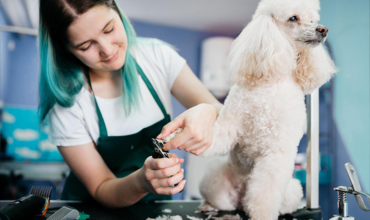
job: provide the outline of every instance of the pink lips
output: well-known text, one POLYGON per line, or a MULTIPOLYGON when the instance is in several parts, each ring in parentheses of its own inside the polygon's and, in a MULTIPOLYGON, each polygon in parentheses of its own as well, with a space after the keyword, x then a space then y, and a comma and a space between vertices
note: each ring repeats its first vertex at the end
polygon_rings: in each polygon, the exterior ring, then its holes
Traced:
POLYGON ((118 50, 115 55, 111 58, 103 62, 111 62, 115 60, 117 60, 115 59, 119 56, 118 55, 119 50, 118 50))

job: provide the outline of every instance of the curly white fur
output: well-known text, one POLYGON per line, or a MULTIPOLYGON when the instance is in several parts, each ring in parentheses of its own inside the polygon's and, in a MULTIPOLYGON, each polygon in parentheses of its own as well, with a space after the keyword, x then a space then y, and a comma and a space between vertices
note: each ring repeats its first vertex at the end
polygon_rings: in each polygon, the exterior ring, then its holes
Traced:
POLYGON ((208 156, 229 153, 228 161, 215 161, 209 167, 200 185, 200 191, 205 200, 205 204, 199 209, 204 210, 216 209, 227 210, 242 209, 254 220, 273 220, 278 219, 278 215, 295 211, 303 195, 302 188, 298 180, 292 178, 297 148, 306 128, 306 110, 304 100, 304 95, 311 92, 329 80, 336 71, 334 64, 321 44, 325 41, 327 35, 320 31, 324 26, 317 24, 319 17, 318 12, 320 8, 318 0, 261 0, 251 22, 244 29, 234 42, 229 56, 233 78, 235 82, 227 98, 214 127, 213 145, 201 155, 208 156), (288 21, 292 16, 296 16, 297 21, 288 21))

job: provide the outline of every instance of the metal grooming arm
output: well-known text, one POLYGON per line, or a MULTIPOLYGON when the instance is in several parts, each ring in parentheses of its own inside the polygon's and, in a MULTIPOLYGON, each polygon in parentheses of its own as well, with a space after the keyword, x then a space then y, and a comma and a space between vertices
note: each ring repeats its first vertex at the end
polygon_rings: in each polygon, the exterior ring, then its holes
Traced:
POLYGON ((306 187, 306 207, 310 209, 315 209, 319 208, 319 89, 315 89, 311 94, 307 96, 307 124, 307 153, 306 151, 307 159, 306 187))
POLYGON ((286 217, 289 219, 309 219, 322 220, 322 212, 319 206, 319 89, 315 89, 311 94, 307 96, 307 148, 306 152, 307 158, 306 186, 306 201, 307 203, 305 208, 299 209, 295 212, 291 214, 287 214, 286 217))
POLYGON ((355 218, 353 217, 348 215, 348 202, 346 197, 346 193, 348 194, 352 194, 355 196, 357 203, 362 210, 366 211, 370 211, 370 207, 369 209, 364 202, 362 197, 360 196, 362 195, 367 198, 370 204, 370 194, 363 192, 361 188, 359 179, 357 173, 357 172, 353 164, 349 163, 345 163, 345 168, 349 177, 350 181, 352 185, 351 186, 347 188, 346 186, 340 186, 336 188, 333 189, 338 192, 338 209, 339 215, 335 215, 329 220, 354 220, 355 218))

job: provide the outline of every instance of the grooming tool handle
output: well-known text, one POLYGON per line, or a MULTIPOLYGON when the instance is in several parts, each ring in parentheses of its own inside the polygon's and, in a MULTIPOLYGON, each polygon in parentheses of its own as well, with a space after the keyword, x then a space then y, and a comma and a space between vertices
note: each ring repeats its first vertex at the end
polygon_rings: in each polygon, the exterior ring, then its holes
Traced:
POLYGON ((362 210, 366 211, 370 211, 370 210, 366 205, 363 200, 361 196, 362 195, 368 199, 368 200, 370 204, 370 194, 363 192, 361 188, 360 182, 358 177, 357 172, 353 164, 349 163, 346 163, 345 166, 346 171, 349 177, 352 186, 348 188, 349 193, 350 193, 354 195, 359 206, 362 210))
POLYGON ((28 219, 31 217, 42 213, 45 203, 45 199, 39 196, 35 195, 29 195, 25 197, 23 197, 11 203, 5 207, 0 210, 0 219, 3 220, 15 220, 28 219))

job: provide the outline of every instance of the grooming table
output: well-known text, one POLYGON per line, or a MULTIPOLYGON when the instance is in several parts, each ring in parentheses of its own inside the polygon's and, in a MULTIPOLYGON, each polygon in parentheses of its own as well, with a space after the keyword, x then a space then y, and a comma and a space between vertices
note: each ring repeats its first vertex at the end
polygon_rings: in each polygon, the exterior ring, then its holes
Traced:
MULTIPOLYGON (((206 219, 209 215, 202 213, 195 213, 198 207, 201 203, 201 201, 182 201, 178 200, 168 201, 164 201, 149 203, 138 203, 129 207, 121 208, 106 208, 95 202, 89 203, 71 201, 55 200, 51 200, 47 215, 49 215, 65 205, 76 209, 80 212, 89 215, 91 220, 145 220, 150 217, 154 219, 159 216, 166 215, 173 216, 177 215, 181 216, 183 220, 188 220, 187 216, 192 217, 196 217, 202 219, 206 219), (167 209, 172 211, 170 214, 162 211, 167 209)), ((239 214, 243 220, 248 220, 243 211, 221 211, 216 215, 212 215, 215 217, 220 217, 227 214, 232 215, 239 214)), ((4 200, 0 202, 0 209, 12 201, 9 201, 4 200)), ((28 220, 45 220, 47 217, 35 217, 28 220)), ((294 218, 287 216, 285 217, 280 217, 279 220, 290 220, 294 218)))

